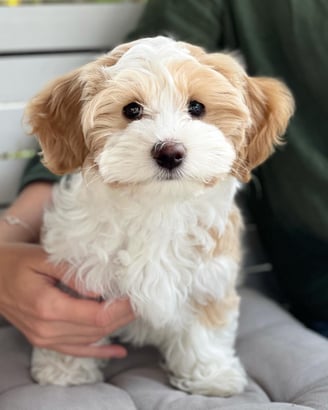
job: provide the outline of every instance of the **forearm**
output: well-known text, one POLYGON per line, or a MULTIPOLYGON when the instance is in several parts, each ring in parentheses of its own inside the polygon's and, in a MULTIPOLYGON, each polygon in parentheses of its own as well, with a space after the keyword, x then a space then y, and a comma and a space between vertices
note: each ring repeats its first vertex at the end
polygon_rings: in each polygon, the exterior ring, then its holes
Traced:
POLYGON ((5 212, 1 214, 0 221, 0 242, 37 242, 39 238, 40 230, 42 223, 44 209, 49 204, 51 200, 52 184, 45 182, 36 182, 28 185, 21 193, 14 202, 5 212), (9 223, 9 218, 17 218, 23 223, 12 224, 14 223, 9 223))

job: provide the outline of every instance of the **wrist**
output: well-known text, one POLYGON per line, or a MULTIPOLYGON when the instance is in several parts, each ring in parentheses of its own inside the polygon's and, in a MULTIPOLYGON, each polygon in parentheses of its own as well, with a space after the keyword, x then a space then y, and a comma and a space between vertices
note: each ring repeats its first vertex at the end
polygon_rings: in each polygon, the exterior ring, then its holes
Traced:
POLYGON ((27 186, 20 194, 14 202, 0 217, 0 242, 28 242, 33 243, 38 242, 43 216, 44 208, 48 206, 51 200, 52 184, 40 182, 35 182, 27 186))
POLYGON ((33 243, 38 241, 39 237, 39 233, 34 227, 34 229, 26 222, 20 218, 14 215, 6 214, 0 217, 0 242, 29 242, 33 243))

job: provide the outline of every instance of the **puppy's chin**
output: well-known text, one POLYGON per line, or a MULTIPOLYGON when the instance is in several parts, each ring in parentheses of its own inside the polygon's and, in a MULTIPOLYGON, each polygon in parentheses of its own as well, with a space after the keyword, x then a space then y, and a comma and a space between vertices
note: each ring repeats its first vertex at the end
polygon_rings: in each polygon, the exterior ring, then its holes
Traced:
POLYGON ((186 185, 191 183, 194 188, 201 187, 202 189, 207 188, 211 188, 215 186, 226 179, 229 176, 226 174, 209 176, 209 177, 205 179, 189 178, 180 171, 178 170, 171 171, 163 171, 158 174, 155 179, 163 183, 167 182, 168 183, 176 181, 179 181, 179 187, 181 188, 182 185, 186 184, 186 185))
POLYGON ((131 181, 103 179, 103 183, 118 194, 142 198, 143 197, 156 199, 161 202, 179 202, 196 198, 206 193, 211 189, 224 183, 229 177, 228 174, 213 176, 205 180, 189 178, 176 170, 174 171, 161 171, 159 172, 151 178, 144 180, 135 180, 131 181))

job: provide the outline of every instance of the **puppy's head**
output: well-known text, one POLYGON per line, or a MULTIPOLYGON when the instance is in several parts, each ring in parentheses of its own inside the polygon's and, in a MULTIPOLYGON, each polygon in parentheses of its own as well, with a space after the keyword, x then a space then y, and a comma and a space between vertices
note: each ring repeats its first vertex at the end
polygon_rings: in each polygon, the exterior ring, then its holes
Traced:
POLYGON ((79 168, 94 170, 105 184, 118 186, 130 184, 135 185, 178 180, 180 184, 189 182, 209 186, 218 183, 228 175, 234 175, 243 182, 248 180, 252 169, 262 163, 272 152, 275 145, 279 144, 293 110, 293 100, 287 88, 280 82, 273 79, 248 77, 242 66, 233 57, 223 54, 208 54, 200 48, 161 37, 155 37, 121 45, 108 54, 95 61, 56 80, 31 101, 26 110, 31 132, 39 138, 44 157, 44 162, 54 173, 62 174, 71 172, 79 168))

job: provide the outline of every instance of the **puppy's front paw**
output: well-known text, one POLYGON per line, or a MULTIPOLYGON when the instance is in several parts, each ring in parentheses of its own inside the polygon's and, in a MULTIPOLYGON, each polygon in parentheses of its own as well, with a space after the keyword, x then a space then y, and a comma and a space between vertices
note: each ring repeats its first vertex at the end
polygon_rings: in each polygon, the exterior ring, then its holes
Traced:
POLYGON ((79 358, 44 349, 35 348, 33 352, 31 370, 32 378, 41 385, 54 385, 67 386, 85 384, 94 383, 103 381, 103 375, 99 368, 100 361, 92 358, 79 358))
POLYGON ((243 391, 247 383, 247 377, 245 372, 238 359, 236 357, 232 362, 219 365, 215 363, 202 364, 198 364, 193 371, 191 375, 187 377, 171 376, 170 379, 171 384, 180 389, 195 394, 200 394, 204 395, 226 397, 239 394, 243 391))

